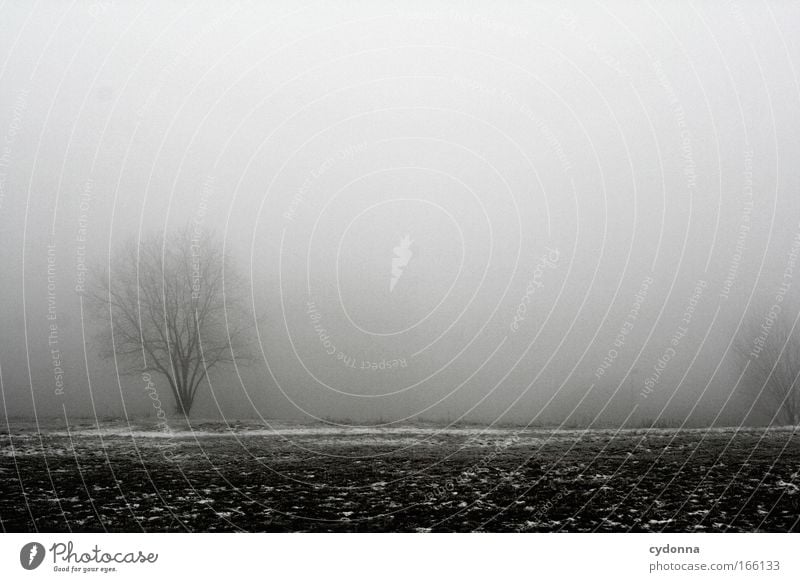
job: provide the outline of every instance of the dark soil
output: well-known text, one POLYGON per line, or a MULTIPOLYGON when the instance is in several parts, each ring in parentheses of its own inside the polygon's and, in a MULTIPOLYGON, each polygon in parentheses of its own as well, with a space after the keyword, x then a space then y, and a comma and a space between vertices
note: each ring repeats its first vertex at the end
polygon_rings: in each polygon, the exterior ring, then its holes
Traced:
POLYGON ((479 429, 438 433, 434 430, 356 434, 270 434, 240 432, 157 438, 144 436, 35 433, 0 434, 0 520, 4 531, 563 531, 776 532, 799 531, 800 438, 791 430, 637 431, 495 431, 483 435, 479 429))

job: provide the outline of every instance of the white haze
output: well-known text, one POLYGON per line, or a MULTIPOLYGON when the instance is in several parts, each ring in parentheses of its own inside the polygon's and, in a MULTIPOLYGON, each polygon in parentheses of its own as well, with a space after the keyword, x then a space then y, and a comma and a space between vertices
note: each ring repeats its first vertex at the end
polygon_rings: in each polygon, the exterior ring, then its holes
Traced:
POLYGON ((216 370, 200 392, 192 415, 376 422, 414 420, 589 424, 619 424, 637 404, 635 420, 676 419, 692 425, 740 423, 749 404, 730 343, 741 321, 762 317, 781 284, 800 225, 799 6, 782 2, 645 3, 621 1, 576 4, 499 2, 117 2, 5 2, 0 19, 0 361, 5 412, 11 417, 153 416, 153 408, 138 376, 118 376, 113 362, 100 359, 96 325, 81 315, 79 262, 95 270, 124 238, 198 221, 219 233, 250 285, 246 292, 263 319, 256 363, 216 370), (411 256, 391 290, 393 251, 408 234, 411 256), (687 328, 651 391, 646 387, 679 328, 687 328), (56 391, 52 348, 60 349, 64 390, 56 391), (57 344, 49 345, 48 307, 56 306, 57 344), (48 295, 48 255, 55 264, 54 294, 48 295))

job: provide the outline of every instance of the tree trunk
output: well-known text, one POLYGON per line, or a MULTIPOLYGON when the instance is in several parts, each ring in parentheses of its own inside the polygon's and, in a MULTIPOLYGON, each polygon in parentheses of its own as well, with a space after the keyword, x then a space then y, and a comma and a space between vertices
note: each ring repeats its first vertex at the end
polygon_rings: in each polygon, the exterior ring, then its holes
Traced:
POLYGON ((190 412, 192 405, 192 398, 187 394, 180 390, 176 403, 176 409, 178 414, 188 421, 189 420, 190 412))

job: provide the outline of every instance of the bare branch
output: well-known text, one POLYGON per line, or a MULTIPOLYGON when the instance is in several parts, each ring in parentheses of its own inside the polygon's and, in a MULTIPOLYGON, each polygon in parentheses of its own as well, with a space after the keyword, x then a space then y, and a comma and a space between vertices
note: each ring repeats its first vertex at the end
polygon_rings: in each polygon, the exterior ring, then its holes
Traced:
POLYGON ((199 387, 210 370, 221 364, 249 356, 245 336, 256 324, 248 316, 240 292, 244 286, 222 250, 221 243, 211 234, 187 227, 175 233, 151 235, 140 240, 130 239, 120 246, 112 258, 110 272, 105 272, 94 281, 87 294, 90 313, 107 324, 103 339, 133 370, 157 372, 166 378, 173 393, 178 411, 188 415, 199 387), (228 334, 225 318, 231 325, 228 334))

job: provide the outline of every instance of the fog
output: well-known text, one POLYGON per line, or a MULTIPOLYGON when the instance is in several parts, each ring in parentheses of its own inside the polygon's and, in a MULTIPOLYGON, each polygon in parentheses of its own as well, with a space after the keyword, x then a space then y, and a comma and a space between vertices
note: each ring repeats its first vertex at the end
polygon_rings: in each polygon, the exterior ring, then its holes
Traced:
MULTIPOLYGON (((90 276, 108 266, 114 249, 128 238, 190 225, 217 232, 245 282, 250 312, 261 314, 254 342, 255 360, 215 369, 199 390, 192 418, 325 419, 345 424, 430 421, 600 426, 660 422, 698 426, 764 422, 749 397, 732 344, 748 320, 760 321, 781 295, 781 317, 793 324, 797 316, 795 266, 800 238, 800 85, 797 74, 800 7, 789 3, 675 3, 589 2, 566 9, 559 3, 335 2, 175 2, 146 4, 120 1, 5 3, 0 23, 0 376, 5 417, 153 417, 154 409, 140 377, 101 353, 100 324, 87 316, 81 290, 90 276)), ((167 383, 154 379, 169 403, 167 383)))

